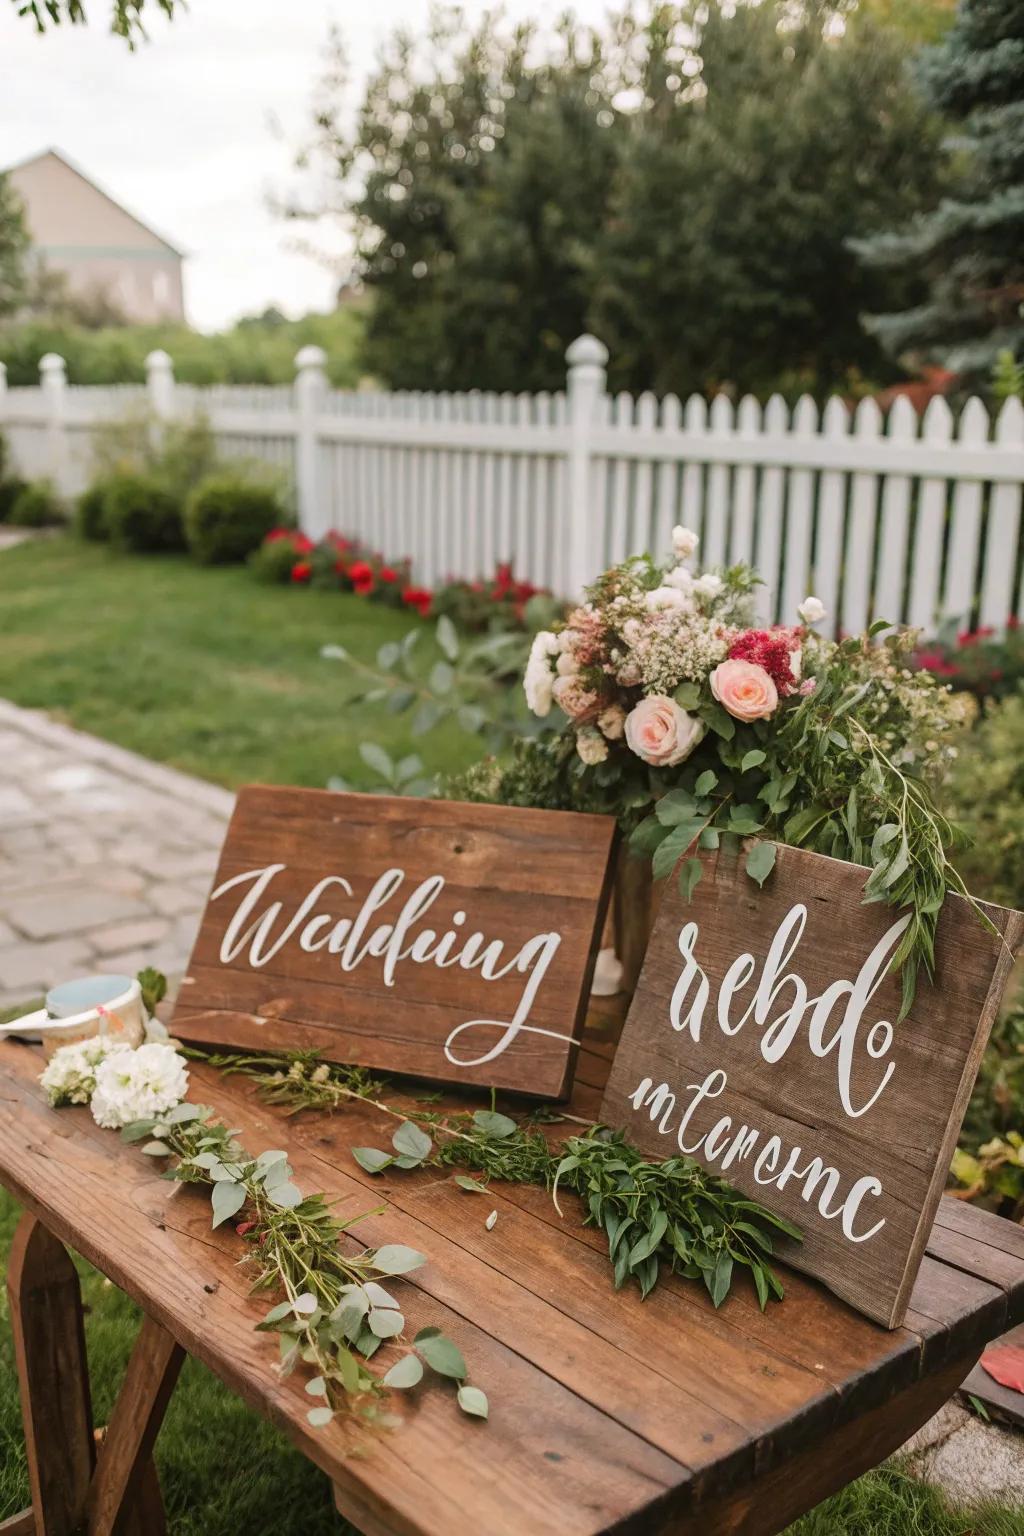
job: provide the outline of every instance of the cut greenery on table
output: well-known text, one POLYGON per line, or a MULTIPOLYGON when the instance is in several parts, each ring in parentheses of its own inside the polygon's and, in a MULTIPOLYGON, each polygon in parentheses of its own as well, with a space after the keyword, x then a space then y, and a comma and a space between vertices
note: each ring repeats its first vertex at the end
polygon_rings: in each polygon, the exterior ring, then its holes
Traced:
POLYGON ((784 1291, 770 1264, 774 1234, 799 1239, 797 1229, 704 1171, 694 1160, 682 1156, 657 1163, 648 1162, 618 1135, 596 1126, 551 1148, 542 1126, 566 1121, 556 1113, 542 1112, 518 1121, 495 1110, 455 1111, 392 1106, 382 1096, 388 1089, 361 1069, 319 1061, 315 1054, 271 1055, 189 1053, 227 1072, 239 1072, 255 1080, 267 1100, 291 1109, 334 1110, 354 1101, 367 1103, 399 1121, 388 1147, 354 1146, 354 1160, 370 1175, 392 1168, 408 1171, 425 1166, 462 1170, 453 1180, 466 1193, 486 1193, 489 1180, 537 1184, 550 1190, 557 1204, 560 1190, 575 1193, 583 1202, 584 1224, 598 1226, 606 1236, 616 1290, 632 1279, 645 1297, 665 1271, 703 1282, 717 1307, 726 1299, 736 1271, 749 1270, 761 1307, 784 1291))

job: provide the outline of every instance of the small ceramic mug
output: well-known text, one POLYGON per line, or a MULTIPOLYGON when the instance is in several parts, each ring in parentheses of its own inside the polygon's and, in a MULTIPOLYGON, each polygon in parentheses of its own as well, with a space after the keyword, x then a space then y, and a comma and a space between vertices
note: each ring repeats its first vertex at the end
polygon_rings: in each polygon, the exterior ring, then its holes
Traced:
POLYGON ((138 1046, 143 1041, 146 1018, 140 986, 137 980, 122 975, 102 975, 81 978, 61 984, 47 993, 44 1008, 23 1016, 0 1026, 0 1035, 13 1035, 41 1040, 47 1058, 61 1045, 103 1034, 116 1035, 132 1046, 138 1046))

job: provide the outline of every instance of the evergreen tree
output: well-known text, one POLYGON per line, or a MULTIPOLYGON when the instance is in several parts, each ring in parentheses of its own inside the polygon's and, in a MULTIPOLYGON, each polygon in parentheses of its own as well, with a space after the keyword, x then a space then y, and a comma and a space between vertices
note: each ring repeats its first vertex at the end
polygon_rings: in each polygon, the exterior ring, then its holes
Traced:
POLYGON ((859 256, 885 271, 913 267, 926 275, 930 286, 925 302, 912 308, 875 317, 871 325, 893 355, 916 353, 922 360, 937 361, 973 382, 990 375, 1001 350, 1024 358, 1024 3, 1020 0, 960 0, 956 20, 942 43, 923 52, 919 66, 922 85, 933 105, 955 124, 956 186, 934 209, 898 231, 853 244, 859 256))

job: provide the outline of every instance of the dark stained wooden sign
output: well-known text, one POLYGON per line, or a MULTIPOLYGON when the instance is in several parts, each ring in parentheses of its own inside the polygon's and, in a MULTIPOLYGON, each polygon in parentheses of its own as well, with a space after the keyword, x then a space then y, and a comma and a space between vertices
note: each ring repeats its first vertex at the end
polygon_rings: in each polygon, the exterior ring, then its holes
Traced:
POLYGON ((902 1320, 930 1231, 974 1079, 1024 925, 1022 914, 985 906, 1006 942, 989 935, 963 898, 948 897, 938 922, 935 985, 921 977, 911 1013, 899 1024, 900 982, 888 967, 908 918, 890 907, 861 904, 865 869, 806 852, 780 847, 775 869, 761 890, 745 873, 742 859, 724 852, 705 857, 703 875, 689 904, 669 879, 602 1105, 601 1117, 650 1155, 687 1155, 801 1228, 804 1242, 780 1241, 779 1256, 817 1278, 866 1315, 892 1328, 902 1320))
POLYGON ((173 1033, 186 1040, 254 1050, 316 1049, 332 1060, 464 1086, 492 1086, 550 1099, 569 1092, 608 895, 614 821, 602 816, 299 789, 252 787, 241 790, 174 1017, 173 1033))

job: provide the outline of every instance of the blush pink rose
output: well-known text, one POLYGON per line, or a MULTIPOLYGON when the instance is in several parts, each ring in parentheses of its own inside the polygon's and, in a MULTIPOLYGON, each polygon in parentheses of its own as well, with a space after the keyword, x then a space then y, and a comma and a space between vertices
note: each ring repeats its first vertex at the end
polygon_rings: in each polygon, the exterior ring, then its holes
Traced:
POLYGON ((778 706, 779 698, 776 685, 765 669, 758 664, 740 659, 728 659, 720 664, 710 675, 710 685, 714 698, 735 718, 744 722, 770 718, 778 706))
POLYGON ((597 702, 597 695, 587 690, 577 673, 557 676, 552 689, 554 700, 570 719, 577 719, 589 712, 597 702))
POLYGON ((704 723, 686 712, 672 699, 666 696, 652 695, 642 699, 627 716, 624 731, 626 743, 635 754, 650 765, 662 767, 674 766, 689 757, 705 733, 704 723))

